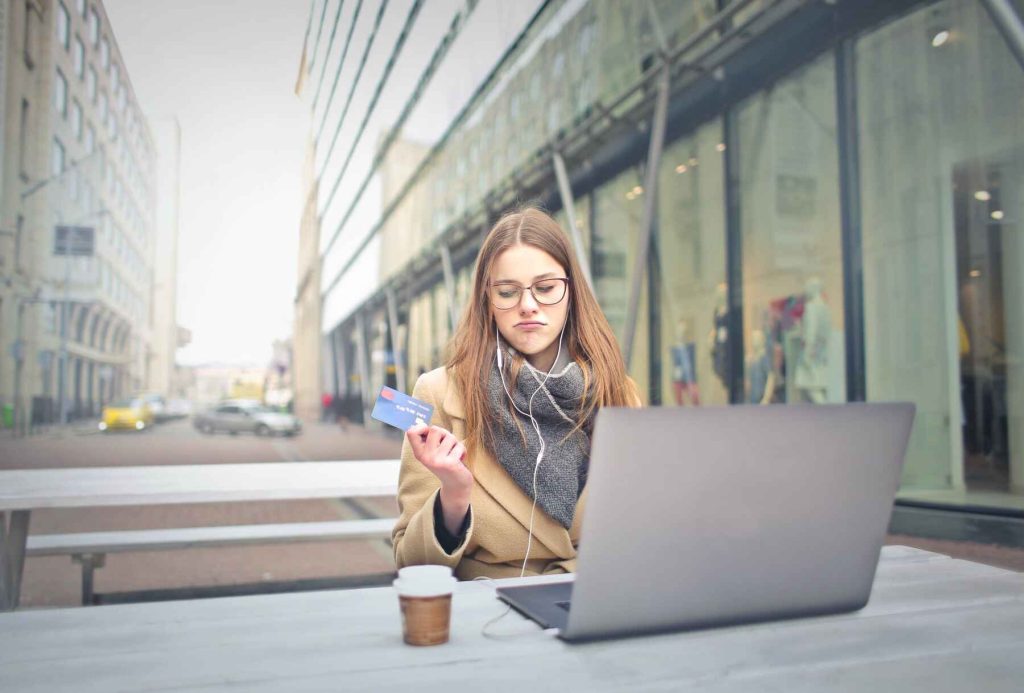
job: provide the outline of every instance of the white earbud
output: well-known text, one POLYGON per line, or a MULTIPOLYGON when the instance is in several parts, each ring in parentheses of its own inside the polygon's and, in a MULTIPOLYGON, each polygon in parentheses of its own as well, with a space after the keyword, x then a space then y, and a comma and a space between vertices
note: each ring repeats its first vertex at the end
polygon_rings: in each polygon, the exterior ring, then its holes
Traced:
POLYGON ((497 323, 496 325, 496 355, 498 367, 499 367, 499 373, 503 367, 503 361, 500 344, 500 334, 498 330, 497 323))

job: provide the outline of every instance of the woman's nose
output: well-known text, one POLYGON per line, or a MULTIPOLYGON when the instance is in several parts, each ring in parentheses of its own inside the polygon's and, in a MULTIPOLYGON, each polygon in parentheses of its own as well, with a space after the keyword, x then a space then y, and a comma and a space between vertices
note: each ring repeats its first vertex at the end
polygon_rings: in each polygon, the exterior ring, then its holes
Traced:
POLYGON ((538 305, 531 291, 527 289, 523 291, 520 303, 520 310, 523 312, 534 312, 538 309, 538 305))

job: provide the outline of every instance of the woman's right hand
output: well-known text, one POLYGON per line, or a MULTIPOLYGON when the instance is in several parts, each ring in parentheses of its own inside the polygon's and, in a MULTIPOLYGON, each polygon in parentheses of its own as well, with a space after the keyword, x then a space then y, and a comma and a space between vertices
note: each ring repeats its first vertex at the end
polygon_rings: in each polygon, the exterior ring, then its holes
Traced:
POLYGON ((443 428, 424 424, 417 424, 407 430, 406 435, 415 457, 440 480, 443 493, 448 496, 464 497, 468 500, 469 493, 473 485, 473 475, 463 462, 466 452, 465 446, 450 432, 443 428))

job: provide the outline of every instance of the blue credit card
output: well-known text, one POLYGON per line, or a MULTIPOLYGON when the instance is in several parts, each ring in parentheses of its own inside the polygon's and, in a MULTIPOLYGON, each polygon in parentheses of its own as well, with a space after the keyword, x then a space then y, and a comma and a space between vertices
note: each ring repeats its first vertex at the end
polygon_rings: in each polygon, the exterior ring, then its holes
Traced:
POLYGON ((420 423, 429 424, 434 410, 434 406, 384 385, 379 395, 371 414, 372 418, 405 431, 415 424, 420 423))

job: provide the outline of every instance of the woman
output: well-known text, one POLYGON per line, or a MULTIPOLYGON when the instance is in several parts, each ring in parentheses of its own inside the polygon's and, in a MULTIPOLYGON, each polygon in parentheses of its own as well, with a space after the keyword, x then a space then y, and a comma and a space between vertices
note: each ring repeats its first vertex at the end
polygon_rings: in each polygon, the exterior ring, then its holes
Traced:
POLYGON ((472 297, 454 337, 447 365, 419 376, 412 395, 435 406, 431 424, 410 427, 403 445, 399 490, 400 515, 392 536, 397 566, 435 564, 451 566, 460 579, 491 578, 574 571, 579 536, 592 427, 597 408, 604 406, 640 406, 634 383, 627 377, 616 339, 577 263, 564 232, 549 215, 529 207, 502 217, 486 237, 477 259, 472 297))

